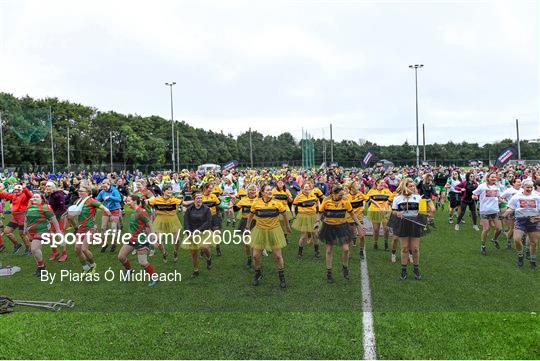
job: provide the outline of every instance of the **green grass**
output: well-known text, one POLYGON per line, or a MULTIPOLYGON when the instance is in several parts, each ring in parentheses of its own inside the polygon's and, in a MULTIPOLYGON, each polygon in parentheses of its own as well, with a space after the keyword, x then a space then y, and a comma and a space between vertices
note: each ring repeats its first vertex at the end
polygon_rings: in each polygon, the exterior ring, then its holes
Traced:
POLYGON ((469 217, 464 218, 467 223, 457 232, 448 224, 445 213, 439 211, 437 219, 437 229, 422 239, 420 250, 420 267, 423 279, 417 282, 410 277, 407 281, 399 281, 400 265, 389 263, 389 253, 371 250, 371 244, 367 251, 374 316, 374 326, 377 339, 377 351, 380 358, 389 359, 540 359, 540 318, 537 314, 540 309, 540 287, 539 274, 531 270, 527 261, 522 269, 516 268, 516 253, 512 250, 505 250, 505 236, 500 236, 501 249, 497 250, 492 244, 488 245, 488 256, 480 256, 480 232, 474 231, 469 217))
MULTIPOLYGON (((295 260, 297 234, 284 252, 288 287, 285 291, 279 289, 275 266, 271 257, 263 257, 263 283, 257 288, 250 285, 252 272, 244 269, 242 251, 239 246, 226 246, 222 257, 214 257, 214 268, 209 272, 203 267, 199 279, 190 279, 191 267, 187 252, 182 250, 179 263, 162 263, 159 252, 151 259, 159 273, 177 270, 184 276, 180 283, 163 282, 151 290, 145 283, 95 282, 70 282, 43 284, 31 275, 35 267, 32 257, 11 256, 10 250, 2 254, 3 262, 21 266, 23 271, 10 278, 0 277, 0 294, 23 299, 51 299, 70 298, 76 301, 76 308, 57 313, 19 308, 14 313, 0 316, 0 358, 137 359, 144 358, 235 359, 357 359, 363 357, 360 280, 357 248, 353 248, 351 263, 352 279, 347 283, 338 273, 339 251, 335 258, 336 284, 326 285, 324 261, 312 259, 313 249, 307 247, 303 261, 295 260)), ((438 218, 438 229, 423 239, 421 249, 422 281, 398 281, 399 265, 389 263, 389 252, 371 250, 371 236, 367 244, 378 358, 387 359, 453 359, 534 359, 540 356, 540 318, 531 311, 539 311, 540 276, 526 267, 520 270, 515 267, 515 252, 490 248, 488 257, 479 255, 479 233, 472 231, 470 221, 457 234, 446 222, 442 212, 438 218)), ((117 272, 121 267, 114 254, 100 254, 95 247, 98 272, 104 272, 109 266, 117 272)), ((71 249, 70 259, 66 267, 80 273, 80 267, 71 249)), ((47 262, 48 271, 60 271, 61 264, 47 262)), ((131 263, 137 268, 136 258, 131 256, 131 263)))

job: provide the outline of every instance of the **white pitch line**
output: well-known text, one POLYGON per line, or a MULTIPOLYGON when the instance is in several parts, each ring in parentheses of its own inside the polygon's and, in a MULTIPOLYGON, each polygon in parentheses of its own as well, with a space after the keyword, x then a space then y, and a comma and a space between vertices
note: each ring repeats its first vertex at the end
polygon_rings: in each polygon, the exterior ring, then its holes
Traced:
POLYGON ((369 276, 367 262, 367 256, 364 251, 365 259, 361 263, 361 286, 362 290, 363 332, 363 338, 364 360, 376 360, 376 348, 375 335, 373 325, 373 320, 370 288, 369 283, 369 276))

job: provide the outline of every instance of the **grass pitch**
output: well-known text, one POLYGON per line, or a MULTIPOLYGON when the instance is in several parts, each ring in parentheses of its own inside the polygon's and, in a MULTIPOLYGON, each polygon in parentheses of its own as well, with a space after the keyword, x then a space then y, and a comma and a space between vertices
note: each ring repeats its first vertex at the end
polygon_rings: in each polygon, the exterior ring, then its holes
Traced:
MULTIPOLYGON (((208 272, 202 265, 200 278, 190 279, 191 265, 187 252, 182 250, 178 264, 162 262, 159 252, 150 259, 158 272, 171 272, 175 269, 183 275, 182 282, 162 282, 150 290, 145 282, 122 283, 118 281, 42 283, 32 275, 35 265, 31 257, 12 256, 10 248, 1 255, 3 263, 21 266, 23 270, 14 277, 0 277, 0 293, 18 299, 55 300, 68 297, 76 301, 76 308, 55 313, 18 307, 14 313, 0 316, 1 358, 135 359, 150 358, 225 359, 358 359, 363 357, 361 298, 358 248, 352 247, 350 266, 352 277, 348 283, 339 274, 339 250, 334 257, 336 284, 326 285, 324 259, 316 260, 310 247, 304 249, 304 259, 296 260, 296 233, 284 251, 288 289, 280 290, 272 256, 263 258, 263 283, 258 287, 251 286, 252 271, 245 269, 241 246, 225 246, 222 257, 214 257, 214 268, 208 272)), ((472 359, 538 359, 540 355, 540 276, 527 267, 516 269, 514 252, 489 246, 487 257, 480 256, 479 233, 472 230, 469 220, 458 233, 446 221, 446 215, 440 211, 437 218, 438 229, 424 238, 421 247, 421 268, 423 280, 398 281, 400 266, 389 262, 390 253, 372 249, 371 237, 367 238, 367 250, 378 357, 384 359, 472 359)), ((122 268, 113 253, 101 253, 94 247, 99 274, 110 268, 118 272, 122 268)), ((80 273, 80 266, 71 248, 70 259, 65 265, 45 262, 49 271, 58 272, 64 267, 80 273)), ((130 256, 131 264, 137 269, 136 257, 130 256)), ((44 253, 48 258, 49 250, 44 247, 44 253)))

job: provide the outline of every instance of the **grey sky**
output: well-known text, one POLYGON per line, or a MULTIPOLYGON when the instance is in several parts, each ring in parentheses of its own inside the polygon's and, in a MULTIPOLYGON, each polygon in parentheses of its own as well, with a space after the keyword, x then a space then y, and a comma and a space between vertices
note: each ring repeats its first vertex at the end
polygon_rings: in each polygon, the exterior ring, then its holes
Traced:
POLYGON ((302 126, 318 137, 328 134, 328 123, 333 122, 335 138, 357 140, 361 138, 383 144, 401 144, 405 139, 415 143, 414 116, 414 72, 407 65, 418 63, 426 64, 418 73, 420 123, 426 123, 428 143, 465 140, 483 143, 514 136, 514 118, 520 118, 522 138, 540 138, 539 65, 539 7, 536 1, 515 0, 511 1, 228 1, 0 1, 0 91, 35 97, 53 96, 106 110, 169 117, 169 96, 165 81, 174 81, 175 118, 185 120, 193 126, 238 134, 250 127, 265 134, 278 134, 287 130, 299 139, 302 126))

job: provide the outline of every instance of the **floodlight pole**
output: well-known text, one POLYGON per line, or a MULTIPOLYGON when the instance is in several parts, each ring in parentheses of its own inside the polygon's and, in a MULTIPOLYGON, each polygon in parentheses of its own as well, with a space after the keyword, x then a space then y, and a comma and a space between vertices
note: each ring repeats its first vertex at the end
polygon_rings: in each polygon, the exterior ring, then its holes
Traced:
POLYGON ((54 175, 55 171, 55 167, 54 148, 53 132, 52 119, 52 110, 50 106, 49 107, 49 118, 51 129, 50 128, 51 134, 51 146, 52 164, 52 172, 54 175))
POLYGON ((0 141, 1 155, 1 159, 2 171, 4 171, 5 166, 4 159, 4 155, 3 136, 3 123, 1 117, 1 112, 0 115, 0 141))
POLYGON ((418 168, 419 166, 420 160, 419 141, 419 136, 418 115, 418 93, 417 76, 417 72, 418 68, 421 68, 425 65, 421 64, 416 64, 414 65, 409 65, 409 68, 414 69, 415 73, 415 88, 416 110, 416 164, 418 168))
POLYGON ((173 102, 173 94, 172 87, 177 83, 173 81, 173 82, 170 83, 166 82, 165 85, 170 87, 170 97, 171 117, 171 128, 172 148, 172 171, 174 172, 176 168, 175 149, 175 140, 174 123, 173 102))

